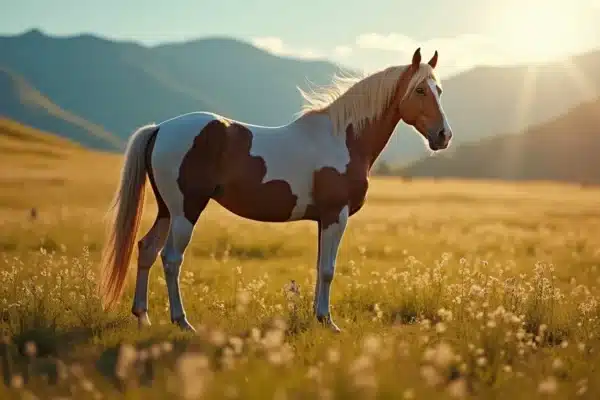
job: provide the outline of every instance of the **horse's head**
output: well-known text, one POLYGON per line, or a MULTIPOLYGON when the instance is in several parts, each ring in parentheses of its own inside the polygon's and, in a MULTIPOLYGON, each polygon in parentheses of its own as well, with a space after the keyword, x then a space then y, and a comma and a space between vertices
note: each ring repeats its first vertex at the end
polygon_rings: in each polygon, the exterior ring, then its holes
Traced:
POLYGON ((437 50, 427 64, 421 64, 420 48, 415 51, 413 56, 411 65, 408 67, 412 77, 409 87, 409 91, 401 104, 402 114, 402 119, 408 124, 412 126, 426 139, 431 150, 435 151, 447 148, 450 142, 452 135, 452 131, 444 112, 441 103, 441 97, 442 91, 437 79, 433 76, 433 70, 436 66, 438 59, 438 54, 437 50))

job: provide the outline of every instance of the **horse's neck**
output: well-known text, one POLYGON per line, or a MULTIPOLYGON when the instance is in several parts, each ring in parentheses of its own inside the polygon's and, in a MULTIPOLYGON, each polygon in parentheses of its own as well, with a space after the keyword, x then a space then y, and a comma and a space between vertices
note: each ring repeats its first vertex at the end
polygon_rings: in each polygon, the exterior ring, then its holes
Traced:
POLYGON ((370 169, 388 142, 396 126, 401 118, 399 111, 396 107, 391 107, 375 120, 371 120, 363 127, 361 132, 358 133, 363 151, 363 155, 366 159, 368 163, 368 168, 370 169))
MULTIPOLYGON (((377 120, 369 120, 362 128, 361 132, 356 132, 352 124, 348 125, 346 132, 346 145, 349 151, 353 156, 361 160, 361 164, 365 163, 364 167, 369 170, 388 142, 393 132, 401 117, 397 107, 389 107, 377 120)), ((293 126, 300 127, 305 132, 329 132, 332 126, 329 118, 325 112, 312 112, 294 121, 293 126)))

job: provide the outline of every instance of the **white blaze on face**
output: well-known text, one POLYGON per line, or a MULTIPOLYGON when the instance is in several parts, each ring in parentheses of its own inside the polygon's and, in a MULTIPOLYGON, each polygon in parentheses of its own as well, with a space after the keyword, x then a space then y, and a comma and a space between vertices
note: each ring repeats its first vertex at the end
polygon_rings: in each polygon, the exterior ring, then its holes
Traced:
POLYGON ((441 114, 443 119, 444 130, 445 132, 446 140, 450 140, 452 136, 452 130, 448 122, 448 120, 442 106, 436 82, 430 78, 427 82, 431 90, 431 91, 435 98, 441 114))

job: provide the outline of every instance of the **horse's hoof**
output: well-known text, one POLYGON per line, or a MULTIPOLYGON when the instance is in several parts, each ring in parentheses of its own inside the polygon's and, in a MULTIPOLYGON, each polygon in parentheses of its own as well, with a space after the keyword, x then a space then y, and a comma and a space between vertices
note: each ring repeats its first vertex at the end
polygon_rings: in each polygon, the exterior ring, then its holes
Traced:
POLYGON ((138 325, 138 329, 143 329, 152 325, 151 324, 147 311, 136 312, 134 311, 133 313, 136 318, 138 325))
POLYGON ((195 328, 189 323, 185 317, 183 317, 173 322, 182 330, 188 332, 196 332, 195 328))
POLYGON ((139 329, 143 329, 151 326, 152 325, 150 320, 147 314, 145 313, 136 318, 138 319, 138 327, 139 329))
POLYGON ((327 316, 317 316, 317 320, 324 326, 328 328, 335 333, 340 333, 342 332, 340 328, 334 323, 329 315, 327 316))

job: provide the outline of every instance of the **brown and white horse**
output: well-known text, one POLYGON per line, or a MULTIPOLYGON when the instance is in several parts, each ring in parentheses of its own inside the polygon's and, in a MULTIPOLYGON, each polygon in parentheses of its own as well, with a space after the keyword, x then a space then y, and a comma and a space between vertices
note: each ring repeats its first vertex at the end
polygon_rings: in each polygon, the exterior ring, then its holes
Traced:
POLYGON ((101 291, 105 306, 111 307, 121 295, 142 212, 147 175, 158 205, 156 220, 148 232, 137 244, 139 250, 136 285, 132 311, 141 326, 150 324, 148 316, 148 289, 149 271, 160 251, 166 281, 172 322, 187 330, 194 330, 186 318, 179 287, 180 268, 198 218, 211 198, 238 216, 258 221, 277 222, 312 220, 318 223, 318 254, 314 309, 318 320, 339 331, 330 315, 330 286, 333 280, 338 249, 349 218, 362 207, 367 192, 369 171, 400 120, 416 128, 433 151, 446 149, 453 134, 440 104, 441 84, 434 71, 438 58, 437 50, 428 63, 421 63, 420 49, 416 49, 410 65, 390 67, 361 79, 349 80, 310 94, 301 92, 308 103, 296 119, 287 125, 278 127, 257 126, 232 120, 212 113, 199 112, 182 115, 158 124, 141 127, 130 137, 119 186, 113 204, 115 211, 108 240, 103 251, 101 291))

